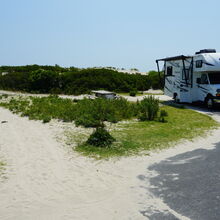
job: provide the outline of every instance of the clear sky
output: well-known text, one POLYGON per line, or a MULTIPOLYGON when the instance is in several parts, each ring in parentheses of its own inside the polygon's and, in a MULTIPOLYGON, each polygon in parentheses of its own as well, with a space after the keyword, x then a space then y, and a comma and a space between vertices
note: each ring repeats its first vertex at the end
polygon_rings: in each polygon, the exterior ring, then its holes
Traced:
POLYGON ((220 52, 220 0, 187 0, 183 1, 179 0, 0 0, 0 65, 22 65, 33 64, 52 65, 57 64, 63 66, 89 67, 100 66, 112 66, 122 68, 137 68, 141 71, 148 71, 156 68, 155 59, 183 54, 190 55, 199 50, 205 48, 215 48, 220 52))

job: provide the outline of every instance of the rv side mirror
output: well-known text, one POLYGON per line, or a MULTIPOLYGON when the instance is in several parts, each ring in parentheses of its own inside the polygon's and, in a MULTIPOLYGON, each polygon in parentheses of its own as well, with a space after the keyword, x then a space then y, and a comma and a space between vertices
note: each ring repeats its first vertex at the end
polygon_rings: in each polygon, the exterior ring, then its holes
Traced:
POLYGON ((196 82, 199 84, 201 84, 201 78, 197 78, 196 82))

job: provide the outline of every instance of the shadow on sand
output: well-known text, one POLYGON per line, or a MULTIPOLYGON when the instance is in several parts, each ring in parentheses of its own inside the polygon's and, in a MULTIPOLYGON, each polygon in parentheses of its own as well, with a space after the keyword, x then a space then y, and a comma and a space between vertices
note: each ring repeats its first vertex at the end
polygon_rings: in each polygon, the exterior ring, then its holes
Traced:
MULTIPOLYGON (((160 198, 172 209, 178 213, 191 219, 206 220, 215 220, 219 219, 220 213, 219 204, 220 206, 220 142, 215 144, 214 148, 210 150, 200 149, 195 150, 172 157, 166 159, 157 164, 150 166, 149 170, 157 173, 158 175, 150 179, 150 183, 153 187, 149 189, 156 197, 160 198)), ((162 213, 158 212, 147 215, 147 212, 142 212, 142 214, 153 220, 166 219, 178 219, 170 213, 162 213)), ((144 174, 137 177, 144 182, 144 174)))

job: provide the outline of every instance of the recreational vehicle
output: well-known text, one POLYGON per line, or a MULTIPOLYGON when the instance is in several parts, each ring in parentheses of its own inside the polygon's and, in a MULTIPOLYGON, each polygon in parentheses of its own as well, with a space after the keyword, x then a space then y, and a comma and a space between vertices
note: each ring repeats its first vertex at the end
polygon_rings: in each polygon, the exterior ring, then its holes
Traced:
POLYGON ((156 60, 159 74, 160 72, 159 62, 162 61, 164 65, 163 67, 164 79, 164 93, 169 96, 173 98, 176 102, 183 102, 187 103, 198 102, 202 102, 206 104, 210 108, 217 103, 220 103, 220 53, 216 53, 216 50, 212 49, 203 49, 191 56, 179 55, 181 56, 169 57, 165 58, 156 60))

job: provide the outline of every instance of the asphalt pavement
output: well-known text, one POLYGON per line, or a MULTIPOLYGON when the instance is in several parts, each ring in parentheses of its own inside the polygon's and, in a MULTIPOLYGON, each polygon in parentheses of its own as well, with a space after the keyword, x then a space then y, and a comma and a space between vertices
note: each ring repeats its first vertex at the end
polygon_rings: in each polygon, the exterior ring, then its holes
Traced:
MULTIPOLYGON (((204 220, 220 220, 220 135, 218 144, 217 142, 213 149, 198 149, 171 157, 158 163, 152 165, 148 169, 157 173, 158 175, 150 179, 150 183, 151 185, 150 190, 153 195, 158 198, 161 198, 166 205, 172 210, 181 215, 187 218, 178 218, 169 211, 165 212, 157 210, 153 212, 149 213, 148 210, 143 210, 142 214, 151 220, 172 220, 181 219, 204 220)), ((195 109, 212 116, 216 119, 220 119, 220 110, 207 111, 207 109, 191 107, 195 109)))

